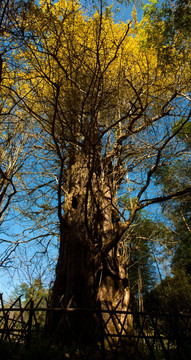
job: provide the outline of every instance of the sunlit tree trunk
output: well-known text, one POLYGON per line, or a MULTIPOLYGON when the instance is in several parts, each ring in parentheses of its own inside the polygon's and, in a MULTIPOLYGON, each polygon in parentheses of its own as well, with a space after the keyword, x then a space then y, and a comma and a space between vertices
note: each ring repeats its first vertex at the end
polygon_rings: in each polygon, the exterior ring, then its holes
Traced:
POLYGON ((96 309, 101 303, 103 308, 106 301, 113 309, 121 301, 120 310, 126 310, 129 303, 129 292, 128 283, 124 269, 119 263, 117 255, 117 248, 113 248, 107 255, 103 255, 101 249, 104 242, 115 236, 115 220, 111 203, 112 189, 108 183, 108 179, 104 171, 100 170, 100 162, 94 163, 84 155, 78 154, 75 160, 73 159, 69 172, 70 176, 67 180, 67 186, 68 190, 65 195, 64 212, 63 218, 61 222, 60 248, 58 261, 56 269, 56 277, 52 292, 51 306, 56 307, 73 308, 82 309, 81 312, 71 313, 64 314, 62 318, 59 313, 51 314, 48 319, 47 326, 48 331, 56 331, 57 336, 63 340, 70 341, 79 338, 88 341, 87 334, 87 328, 83 339, 84 326, 87 324, 89 334, 92 339, 96 330, 96 321, 95 316, 90 316, 91 312, 82 311, 88 309, 96 309))

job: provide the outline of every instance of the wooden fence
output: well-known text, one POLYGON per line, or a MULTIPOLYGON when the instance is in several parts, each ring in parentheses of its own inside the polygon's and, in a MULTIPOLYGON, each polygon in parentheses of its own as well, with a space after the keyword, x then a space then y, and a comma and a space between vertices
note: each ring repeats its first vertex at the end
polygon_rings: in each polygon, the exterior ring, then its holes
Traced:
MULTIPOLYGON (((20 296, 10 307, 5 306, 2 296, 0 296, 0 344, 8 343, 23 349, 33 347, 37 348, 41 346, 44 338, 44 332, 47 312, 55 312, 59 313, 59 318, 68 321, 69 314, 86 312, 90 317, 94 313, 99 321, 99 330, 96 334, 90 346, 82 346, 79 339, 73 338, 71 349, 65 349, 64 344, 59 344, 60 347, 69 359, 92 359, 92 353, 95 359, 151 359, 155 360, 162 359, 186 359, 191 358, 191 314, 158 314, 139 312, 131 312, 119 311, 119 303, 115 308, 111 308, 108 303, 104 303, 104 310, 77 309, 75 308, 64 309, 58 308, 54 309, 48 308, 45 302, 43 307, 43 298, 35 305, 32 299, 23 307, 20 296)), ((88 322, 83 325, 82 333, 86 335, 89 331, 88 322)), ((52 340, 56 334, 57 328, 46 346, 50 349, 52 346, 52 340)))

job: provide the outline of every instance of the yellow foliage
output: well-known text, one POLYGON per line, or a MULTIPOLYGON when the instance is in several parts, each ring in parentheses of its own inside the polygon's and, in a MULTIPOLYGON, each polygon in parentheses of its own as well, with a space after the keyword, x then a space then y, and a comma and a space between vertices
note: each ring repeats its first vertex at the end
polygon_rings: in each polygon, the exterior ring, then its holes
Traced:
MULTIPOLYGON (((138 25, 135 8, 133 12, 133 18, 136 25, 136 35, 133 30, 131 23, 115 23, 112 17, 105 13, 101 16, 97 10, 91 18, 83 13, 79 1, 69 0, 61 0, 53 4, 48 0, 41 0, 38 7, 33 7, 25 25, 28 31, 32 31, 33 36, 29 36, 23 48, 13 53, 16 63, 23 63, 19 68, 19 75, 18 84, 22 81, 22 85, 17 90, 21 98, 25 98, 36 113, 48 112, 47 104, 55 101, 58 88, 62 104, 69 109, 71 103, 76 114, 83 110, 90 114, 93 102, 95 107, 100 101, 100 111, 104 112, 108 106, 115 108, 117 102, 125 104, 132 103, 140 92, 142 106, 149 106, 155 102, 155 112, 159 103, 168 98, 175 87, 183 88, 187 86, 190 80, 190 72, 188 67, 180 57, 177 60, 176 66, 166 74, 158 62, 156 49, 152 44, 148 47, 147 39, 149 26, 145 17, 138 25)), ((10 84, 15 81, 10 70, 9 77, 10 84)), ((155 35, 160 36, 160 33, 155 35)))

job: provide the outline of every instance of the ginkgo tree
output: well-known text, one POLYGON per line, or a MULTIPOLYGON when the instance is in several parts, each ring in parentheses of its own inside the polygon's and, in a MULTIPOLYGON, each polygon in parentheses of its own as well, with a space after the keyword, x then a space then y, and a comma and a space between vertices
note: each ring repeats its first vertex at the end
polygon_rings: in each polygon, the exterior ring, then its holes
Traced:
MULTIPOLYGON (((100 1, 92 16, 83 10, 79 1, 71 0, 61 0, 55 3, 45 0, 36 5, 32 0, 21 14, 23 37, 15 40, 16 50, 12 53, 15 63, 20 63, 19 73, 22 81, 15 90, 23 100, 19 105, 19 110, 31 118, 34 126, 40 133, 40 138, 36 140, 36 146, 43 154, 41 158, 47 166, 47 177, 52 181, 51 188, 54 195, 52 210, 56 208, 59 226, 59 254, 54 285, 52 290, 51 307, 59 307, 95 308, 98 300, 103 303, 106 299, 114 306, 121 301, 121 309, 127 309, 129 305, 129 293, 128 276, 118 255, 118 245, 133 224, 137 212, 149 205, 162 202, 190 192, 190 187, 184 187, 164 195, 160 188, 153 188, 153 178, 157 169, 181 156, 184 150, 181 146, 178 135, 191 117, 190 102, 187 97, 190 83, 190 63, 189 54, 185 57, 177 56, 177 61, 172 64, 161 64, 157 56, 157 50, 154 43, 148 42, 148 16, 138 23, 134 11, 134 22, 116 23, 112 15, 112 9, 100 1), (125 192, 132 198, 128 206, 123 204, 120 199, 125 192), (49 162, 49 156, 55 161, 49 162)), ((60 315, 54 313, 48 317, 47 327, 50 331, 61 330, 60 334, 70 337, 70 331, 79 334, 83 323, 81 317, 71 318, 70 324, 60 319, 60 315)), ((47 179, 39 178, 38 189, 33 189, 33 200, 41 185, 41 202, 47 190, 47 179)), ((31 201, 31 215, 34 207, 31 201)))

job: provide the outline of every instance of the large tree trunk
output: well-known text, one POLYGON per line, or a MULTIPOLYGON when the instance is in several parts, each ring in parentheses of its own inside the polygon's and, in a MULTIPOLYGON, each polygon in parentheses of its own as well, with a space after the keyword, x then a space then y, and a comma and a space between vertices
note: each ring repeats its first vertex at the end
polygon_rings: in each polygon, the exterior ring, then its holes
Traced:
MULTIPOLYGON (((96 273, 91 256, 91 251, 86 232, 82 230, 84 227, 82 223, 75 227, 76 223, 74 218, 74 224, 71 224, 71 227, 66 224, 65 225, 60 243, 60 250, 58 262, 56 270, 56 277, 52 293, 51 306, 55 308, 56 307, 83 309, 94 309, 96 306, 96 281, 95 277, 96 273)), ((88 326, 92 330, 93 324, 93 320, 88 312, 82 312, 77 310, 76 312, 58 313, 53 313, 48 325, 51 332, 54 328, 54 335, 60 340, 68 342, 70 341, 77 340, 79 337, 85 339, 85 330, 83 329, 89 317, 90 318, 88 326)))
POLYGON ((56 277, 52 292, 51 307, 57 307, 83 309, 81 311, 69 312, 61 314, 54 312, 48 316, 47 329, 58 340, 69 342, 74 340, 83 341, 91 341, 95 336, 97 320, 95 315, 85 309, 97 309, 100 303, 104 305, 106 300, 113 308, 121 301, 121 309, 127 309, 129 301, 129 292, 128 283, 123 269, 119 266, 116 249, 111 250, 107 255, 103 256, 102 251, 102 246, 104 241, 109 241, 109 237, 113 237, 115 232, 113 218, 113 208, 110 201, 111 195, 111 191, 99 173, 99 178, 93 172, 92 176, 87 162, 80 158, 80 161, 76 162, 71 166, 68 192, 65 197, 65 202, 64 215, 61 222, 60 247, 58 262, 56 269, 56 277), (91 179, 91 188, 88 187, 91 179), (87 328, 89 336, 87 338, 87 328))

